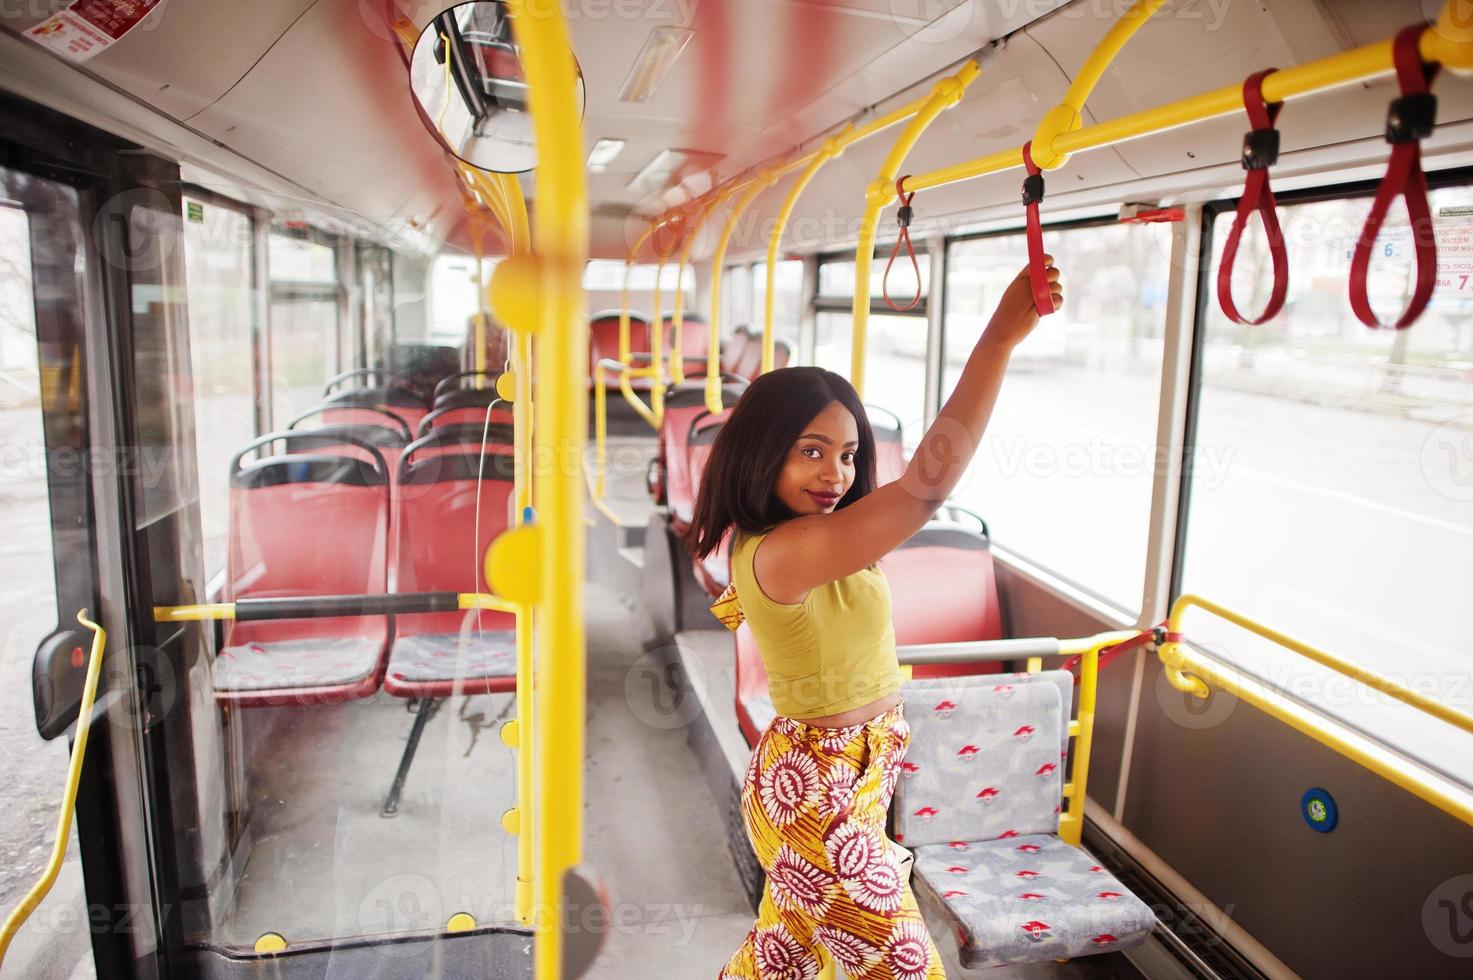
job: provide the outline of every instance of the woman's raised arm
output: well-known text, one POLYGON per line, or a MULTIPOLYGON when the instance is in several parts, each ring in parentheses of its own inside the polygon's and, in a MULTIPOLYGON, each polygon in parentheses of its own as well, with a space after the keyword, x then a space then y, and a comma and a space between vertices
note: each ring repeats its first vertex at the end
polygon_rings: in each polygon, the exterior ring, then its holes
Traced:
MULTIPOLYGON (((1009 284, 995 312, 971 353, 954 390, 925 433, 903 476, 854 503, 833 513, 804 516, 783 523, 763 540, 754 557, 755 571, 764 591, 777 602, 797 602, 810 590, 870 566, 919 531, 946 500, 971 463, 991 416, 1013 348, 1028 335, 1039 320, 1026 268, 1009 284)), ((1059 270, 1045 257, 1055 309, 1062 304, 1059 270)))

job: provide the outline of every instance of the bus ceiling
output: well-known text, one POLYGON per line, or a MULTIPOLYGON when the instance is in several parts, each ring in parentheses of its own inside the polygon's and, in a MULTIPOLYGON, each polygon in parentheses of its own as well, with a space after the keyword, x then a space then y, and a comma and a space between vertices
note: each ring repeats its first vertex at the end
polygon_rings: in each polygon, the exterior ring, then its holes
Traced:
MULTIPOLYGON (((797 149, 809 150, 836 128, 912 101, 963 59, 985 52, 983 75, 954 110, 916 145, 907 165, 923 171, 1021 144, 1119 14, 1117 4, 1042 2, 1010 5, 958 4, 929 23, 894 10, 819 4, 583 4, 568 25, 587 88, 585 141, 622 140, 619 156, 589 176, 593 255, 623 259, 641 220, 738 173, 797 149), (817 32, 827 39, 821 64, 787 42, 817 32), (669 69, 655 79, 640 58, 662 58, 669 69)), ((23 38, 46 15, 42 7, 15 14, 0 35, 0 86, 178 158, 187 178, 282 214, 349 224, 357 234, 409 250, 432 250, 442 242, 470 251, 459 188, 444 151, 420 124, 389 11, 408 17, 416 33, 441 12, 441 4, 294 2, 263 5, 164 5, 111 46, 78 63, 23 38)), ((1313 0, 1276 0, 1267 4, 1201 3, 1161 11, 1113 61, 1088 105, 1094 120, 1113 118, 1167 101, 1170 95, 1230 84, 1271 65, 1292 65, 1382 39, 1431 12, 1422 0, 1353 0, 1330 8, 1313 0)), ((1122 183, 1136 196, 1211 196, 1236 183, 1240 119, 1225 117, 1074 157, 1050 187, 1054 208, 1116 205, 1122 183)), ((1284 113, 1286 158, 1276 177, 1292 189, 1296 170, 1369 175, 1383 151, 1380 132, 1390 80, 1314 96, 1315 110, 1284 113)), ((850 151, 803 195, 791 219, 799 250, 846 244, 853 234, 839 216, 854 216, 887 145, 879 140, 850 151)), ((928 192, 926 211, 959 223, 1012 213, 1017 180, 1002 174, 928 192)), ((1450 73, 1438 83, 1444 96, 1439 139, 1426 148, 1430 157, 1467 149, 1473 81, 1450 73)), ((754 204, 755 215, 772 215, 786 191, 780 183, 754 204)), ((733 245, 733 256, 762 249, 755 240, 733 245)))

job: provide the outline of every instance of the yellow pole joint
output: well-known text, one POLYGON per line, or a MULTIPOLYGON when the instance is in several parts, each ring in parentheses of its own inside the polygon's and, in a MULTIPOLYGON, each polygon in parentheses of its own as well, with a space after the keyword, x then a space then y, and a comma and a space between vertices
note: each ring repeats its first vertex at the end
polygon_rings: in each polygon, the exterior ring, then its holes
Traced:
POLYGON ((1473 74, 1473 3, 1468 0, 1448 0, 1433 27, 1423 35, 1421 49, 1424 57, 1440 62, 1443 66, 1461 75, 1473 74))

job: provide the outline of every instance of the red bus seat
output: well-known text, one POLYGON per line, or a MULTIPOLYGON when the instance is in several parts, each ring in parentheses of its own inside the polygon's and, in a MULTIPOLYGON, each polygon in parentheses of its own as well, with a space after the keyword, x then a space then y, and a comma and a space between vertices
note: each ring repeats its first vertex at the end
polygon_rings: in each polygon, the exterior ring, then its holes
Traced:
POLYGON ((731 337, 723 344, 720 363, 723 372, 727 374, 738 374, 738 365, 747 355, 748 349, 752 346, 754 339, 752 332, 744 323, 736 327, 731 337))
MULTIPOLYGON (((590 385, 594 376, 594 369, 600 360, 605 358, 619 360, 620 313, 616 311, 605 311, 592 316, 589 326, 590 385)), ((631 313, 629 319, 631 367, 648 365, 651 351, 651 323, 643 314, 631 313)), ((654 387, 650 378, 633 378, 630 383, 635 390, 647 391, 654 387)), ((606 387, 612 389, 619 388, 617 373, 609 372, 606 376, 606 387)))
MULTIPOLYGON (((383 387, 350 389, 334 393, 322 402, 323 407, 332 409, 375 408, 390 412, 404 420, 413 431, 429 410, 428 400, 415 389, 397 385, 383 387)), ((329 421, 347 421, 339 418, 330 418, 329 421)))
MULTIPOLYGON (((693 512, 695 497, 690 477, 689 438, 692 426, 698 417, 706 414, 704 382, 677 386, 666 398, 659 440, 656 466, 660 479, 651 481, 657 503, 667 503, 672 526, 679 532, 689 527, 693 512)), ((731 408, 744 390, 745 384, 730 383, 721 385, 722 405, 731 408)))
MULTIPOLYGON (((417 451, 407 451, 400 469, 401 498, 399 507, 396 592, 450 591, 479 593, 491 589, 484 577, 484 556, 492 541, 510 526, 514 461, 509 454, 488 454, 483 461, 477 451, 426 457, 417 451)), ((477 694, 515 690, 515 619, 510 614, 486 610, 396 616, 396 633, 384 684, 385 692, 404 698, 441 698, 457 694, 477 694)))
POLYGON ((903 475, 906 467, 902 425, 898 416, 887 410, 871 404, 865 405, 876 444, 876 486, 891 482, 903 475))
MULTIPOLYGON (((252 442, 232 459, 230 482, 230 524, 224 600, 383 593, 387 587, 390 499, 389 471, 381 453, 371 445, 340 434, 331 437, 353 444, 360 454, 292 453, 289 449, 321 440, 322 435, 310 430, 270 434, 252 442), (245 462, 246 457, 277 442, 286 445, 288 453, 245 462)), ((216 700, 244 707, 289 704, 331 703, 373 695, 381 683, 388 643, 388 621, 380 615, 232 622, 227 625, 224 645, 212 665, 216 700)))

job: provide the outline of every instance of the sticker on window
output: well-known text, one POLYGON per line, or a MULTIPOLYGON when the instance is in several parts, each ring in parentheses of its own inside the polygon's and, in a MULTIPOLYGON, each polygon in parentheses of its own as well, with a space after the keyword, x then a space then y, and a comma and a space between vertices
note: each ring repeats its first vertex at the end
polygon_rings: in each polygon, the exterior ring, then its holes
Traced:
POLYGON ((116 42, 136 27, 166 0, 73 0, 70 6, 25 32, 28 38, 74 61, 86 61, 116 42))

